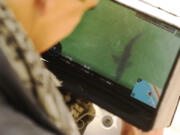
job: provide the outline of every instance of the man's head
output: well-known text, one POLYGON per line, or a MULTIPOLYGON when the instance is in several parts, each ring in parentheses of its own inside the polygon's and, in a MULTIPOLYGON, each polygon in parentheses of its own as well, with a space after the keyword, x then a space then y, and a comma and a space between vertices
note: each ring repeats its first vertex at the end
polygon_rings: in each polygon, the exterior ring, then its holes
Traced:
POLYGON ((72 32, 75 27, 79 22, 84 12, 89 9, 94 7, 97 4, 98 0, 6 0, 8 6, 14 13, 17 19, 22 25, 27 33, 34 43, 35 47, 38 52, 42 52, 48 49, 57 42, 65 37, 72 32))

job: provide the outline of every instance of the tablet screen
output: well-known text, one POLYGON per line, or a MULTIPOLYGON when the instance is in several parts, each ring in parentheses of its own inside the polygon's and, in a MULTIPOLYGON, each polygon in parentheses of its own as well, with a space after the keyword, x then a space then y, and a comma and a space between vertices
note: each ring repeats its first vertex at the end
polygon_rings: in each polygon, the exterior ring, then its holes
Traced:
POLYGON ((169 32, 143 20, 136 16, 136 12, 124 7, 110 1, 102 0, 96 8, 86 13, 82 21, 73 33, 67 38, 62 41, 62 55, 70 58, 74 61, 87 68, 111 80, 116 83, 125 87, 132 90, 131 96, 151 106, 152 107, 156 108, 157 104, 170 72, 180 47, 180 39, 173 34, 169 32))

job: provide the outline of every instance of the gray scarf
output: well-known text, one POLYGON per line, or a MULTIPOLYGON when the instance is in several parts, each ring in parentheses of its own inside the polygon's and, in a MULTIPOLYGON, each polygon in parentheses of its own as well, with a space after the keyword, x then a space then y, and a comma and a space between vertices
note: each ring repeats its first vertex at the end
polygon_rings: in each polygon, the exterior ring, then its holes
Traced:
POLYGON ((11 11, 7 9, 6 5, 4 4, 3 0, 0 0, 0 47, 3 52, 14 70, 17 74, 19 79, 21 80, 25 87, 29 89, 29 93, 36 93, 37 97, 33 96, 33 100, 38 101, 44 109, 48 116, 48 118, 55 126, 63 131, 69 135, 77 135, 79 134, 75 123, 63 100, 63 98, 56 87, 56 86, 61 84, 44 66, 40 59, 40 57, 35 50, 32 43, 28 38, 20 25, 16 21, 14 16, 11 11))

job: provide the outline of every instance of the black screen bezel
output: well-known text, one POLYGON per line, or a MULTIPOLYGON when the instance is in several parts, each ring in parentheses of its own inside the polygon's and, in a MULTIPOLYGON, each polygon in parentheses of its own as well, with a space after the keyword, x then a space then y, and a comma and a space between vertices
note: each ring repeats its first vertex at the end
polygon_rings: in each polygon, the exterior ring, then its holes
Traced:
POLYGON ((87 99, 93 102, 103 108, 120 117, 126 121, 146 131, 150 130, 152 127, 156 116, 157 110, 135 99, 130 96, 132 91, 132 90, 129 89, 116 83, 81 65, 73 61, 67 57, 60 55, 52 55, 48 52, 42 55, 49 70, 53 72, 57 77, 59 79, 63 81, 63 85, 61 89, 63 91, 68 91, 72 93, 74 95, 78 97, 82 97, 87 99))

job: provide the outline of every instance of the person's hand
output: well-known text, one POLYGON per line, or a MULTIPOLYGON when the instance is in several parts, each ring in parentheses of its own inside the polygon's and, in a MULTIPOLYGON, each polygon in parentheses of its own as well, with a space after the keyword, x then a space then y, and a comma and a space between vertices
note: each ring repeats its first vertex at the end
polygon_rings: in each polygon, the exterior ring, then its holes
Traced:
POLYGON ((124 121, 122 123, 122 127, 121 134, 119 135, 163 135, 163 129, 158 129, 147 132, 143 132, 143 131, 139 129, 124 121))
POLYGON ((98 0, 6 0, 8 6, 14 13, 17 19, 22 25, 27 33, 34 43, 35 47, 38 52, 43 52, 47 50, 71 33, 80 21, 81 18, 85 11, 94 7, 95 7, 98 2, 98 0))

